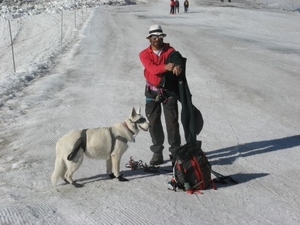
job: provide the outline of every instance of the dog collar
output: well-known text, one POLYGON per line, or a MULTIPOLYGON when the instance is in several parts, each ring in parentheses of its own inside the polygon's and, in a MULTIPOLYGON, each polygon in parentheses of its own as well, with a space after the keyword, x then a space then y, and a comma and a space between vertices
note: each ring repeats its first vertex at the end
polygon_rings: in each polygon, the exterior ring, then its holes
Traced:
POLYGON ((126 122, 122 123, 125 124, 123 125, 127 127, 126 128, 130 131, 132 135, 136 135, 135 134, 131 129, 130 130, 126 122))

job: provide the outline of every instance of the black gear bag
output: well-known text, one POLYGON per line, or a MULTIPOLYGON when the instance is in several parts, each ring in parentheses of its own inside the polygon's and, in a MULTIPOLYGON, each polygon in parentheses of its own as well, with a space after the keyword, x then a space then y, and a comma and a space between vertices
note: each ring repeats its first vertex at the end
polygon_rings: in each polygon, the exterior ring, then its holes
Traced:
POLYGON ((175 156, 175 160, 173 159, 174 164, 173 169, 173 177, 171 183, 173 190, 177 191, 177 188, 182 189, 185 191, 192 190, 190 191, 197 190, 202 190, 206 189, 210 187, 214 187, 213 182, 211 178, 211 166, 205 154, 201 148, 201 141, 195 141, 197 142, 188 143, 179 148, 175 156))

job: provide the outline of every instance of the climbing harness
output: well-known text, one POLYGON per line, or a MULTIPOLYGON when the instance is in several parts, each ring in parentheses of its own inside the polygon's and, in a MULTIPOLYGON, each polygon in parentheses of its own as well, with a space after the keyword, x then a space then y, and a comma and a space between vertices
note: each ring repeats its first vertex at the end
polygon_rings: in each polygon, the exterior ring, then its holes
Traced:
POLYGON ((159 172, 159 167, 156 167, 152 165, 149 166, 141 160, 137 161, 133 160, 133 159, 131 155, 129 162, 125 164, 125 165, 126 168, 130 168, 131 170, 142 169, 144 170, 144 172, 156 173, 159 172))
MULTIPOLYGON (((69 161, 73 160, 80 149, 82 148, 84 152, 86 151, 87 141, 87 136, 86 131, 89 129, 84 129, 81 131, 80 138, 75 142, 74 146, 75 146, 72 151, 68 156, 67 158, 69 161)), ((111 127, 108 128, 108 129, 110 133, 112 141, 111 146, 111 153, 112 153, 115 147, 116 140, 118 140, 124 142, 125 144, 129 141, 127 139, 119 135, 114 135, 114 134, 111 127)), ((128 131, 130 131, 134 134, 135 133, 130 130, 128 131)), ((127 126, 127 125, 125 126, 129 129, 127 126)), ((139 119, 140 120, 143 118, 139 119)), ((136 121, 135 123, 137 123, 136 121)))
POLYGON ((156 94, 157 94, 155 98, 146 97, 146 101, 154 101, 162 103, 166 103, 167 102, 169 98, 166 95, 165 97, 164 89, 162 88, 158 88, 147 82, 146 86, 148 90, 150 90, 156 92, 156 94))
POLYGON ((80 137, 75 143, 74 146, 75 146, 71 153, 68 155, 67 159, 70 161, 74 159, 80 148, 82 148, 84 152, 86 150, 86 146, 87 138, 86 133, 87 129, 83 129, 81 132, 80 137))

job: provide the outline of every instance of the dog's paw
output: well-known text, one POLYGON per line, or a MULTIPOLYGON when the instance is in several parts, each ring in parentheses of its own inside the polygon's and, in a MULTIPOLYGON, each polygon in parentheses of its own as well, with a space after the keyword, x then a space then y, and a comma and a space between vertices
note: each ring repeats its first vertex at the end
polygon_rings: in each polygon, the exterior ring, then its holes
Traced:
POLYGON ((76 183, 74 180, 72 183, 73 187, 74 186, 77 188, 79 188, 83 187, 83 184, 76 183))
POLYGON ((68 180, 67 182, 67 179, 64 179, 65 183, 70 184, 68 180))
POLYGON ((114 174, 112 172, 110 175, 109 173, 109 177, 112 179, 116 178, 114 174))
POLYGON ((129 180, 125 178, 121 175, 118 177, 117 178, 120 182, 129 181, 129 180))

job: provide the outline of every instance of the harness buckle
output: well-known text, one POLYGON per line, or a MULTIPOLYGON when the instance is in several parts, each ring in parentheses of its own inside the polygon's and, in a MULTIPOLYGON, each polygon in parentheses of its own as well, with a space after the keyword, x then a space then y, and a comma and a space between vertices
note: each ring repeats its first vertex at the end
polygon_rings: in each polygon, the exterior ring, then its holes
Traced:
POLYGON ((157 93, 155 94, 157 94, 155 98, 146 98, 146 101, 150 100, 162 103, 166 103, 168 101, 168 97, 164 95, 164 89, 162 88, 158 88, 151 84, 147 82, 146 87, 147 85, 147 89, 153 91, 157 93))

